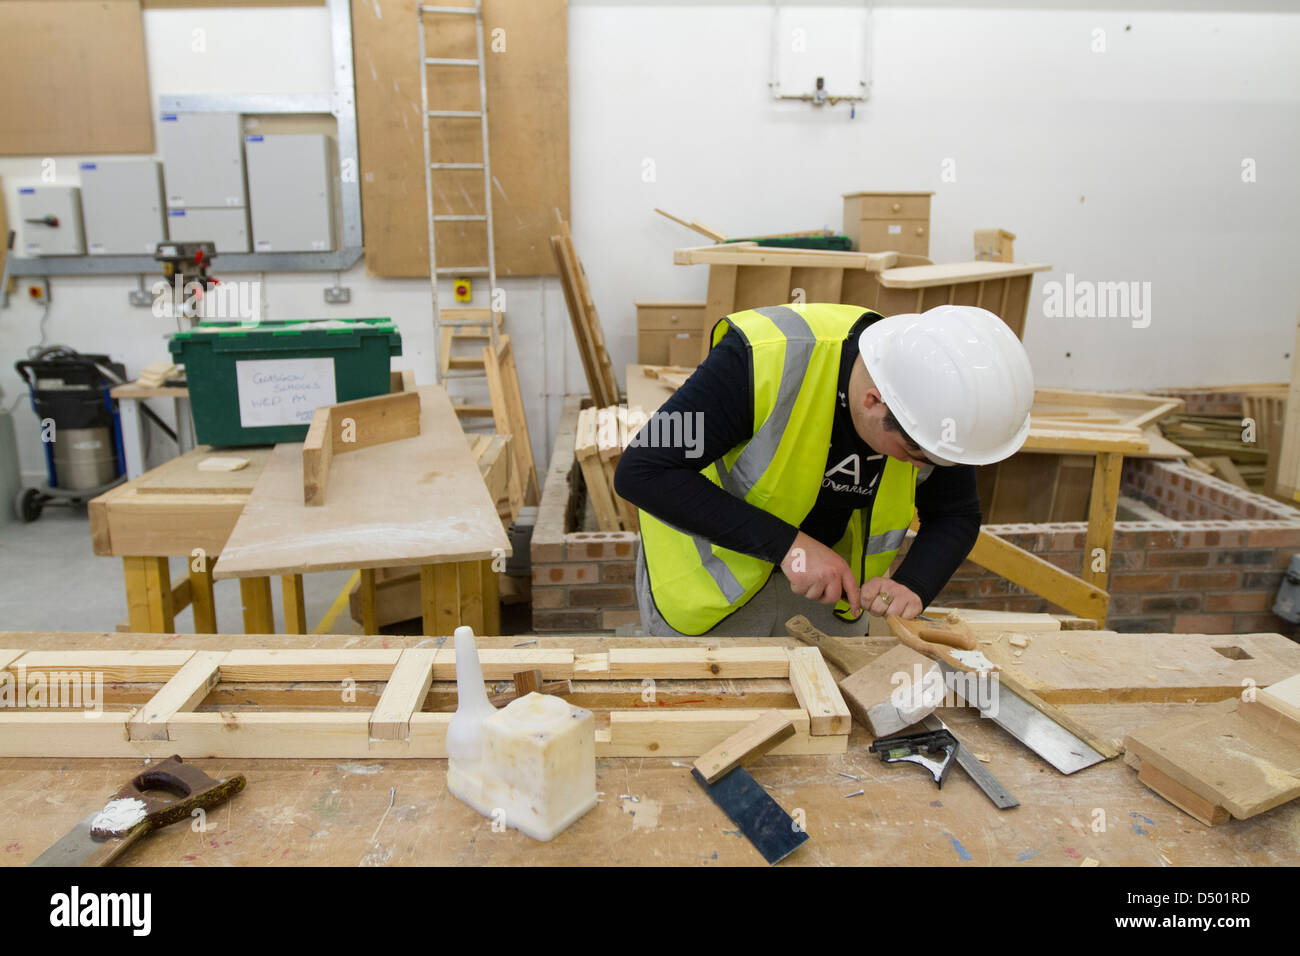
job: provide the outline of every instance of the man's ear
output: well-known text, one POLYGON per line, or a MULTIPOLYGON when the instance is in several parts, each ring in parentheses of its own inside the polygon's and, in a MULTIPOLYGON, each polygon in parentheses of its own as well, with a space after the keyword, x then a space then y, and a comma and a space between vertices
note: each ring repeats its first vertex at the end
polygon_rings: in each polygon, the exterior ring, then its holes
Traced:
POLYGON ((865 391, 864 395, 863 406, 869 410, 883 403, 883 398, 878 388, 873 386, 865 391))

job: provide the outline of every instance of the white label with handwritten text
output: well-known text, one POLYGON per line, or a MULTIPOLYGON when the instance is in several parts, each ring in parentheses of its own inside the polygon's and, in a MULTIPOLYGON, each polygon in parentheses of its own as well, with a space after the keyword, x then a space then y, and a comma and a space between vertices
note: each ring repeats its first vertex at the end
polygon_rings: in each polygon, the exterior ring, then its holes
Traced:
POLYGON ((337 402, 333 358, 304 358, 300 359, 236 361, 236 368, 241 426, 247 428, 287 425, 310 424, 316 407, 337 402))

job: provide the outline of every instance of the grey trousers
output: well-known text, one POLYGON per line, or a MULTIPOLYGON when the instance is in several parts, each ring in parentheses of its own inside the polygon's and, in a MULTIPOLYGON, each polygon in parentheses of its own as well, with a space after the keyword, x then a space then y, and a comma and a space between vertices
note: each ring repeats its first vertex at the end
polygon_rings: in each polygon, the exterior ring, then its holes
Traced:
MULTIPOLYGON (((787 636, 784 625, 792 616, 803 615, 818 629, 832 636, 861 636, 867 633, 869 616, 864 614, 857 622, 845 622, 834 616, 833 606, 810 600, 793 592, 785 575, 777 568, 764 586, 751 600, 702 636, 740 637, 787 636)), ((636 573, 636 589, 643 633, 647 636, 666 637, 685 636, 675 630, 663 619, 653 602, 643 548, 638 547, 636 573)))

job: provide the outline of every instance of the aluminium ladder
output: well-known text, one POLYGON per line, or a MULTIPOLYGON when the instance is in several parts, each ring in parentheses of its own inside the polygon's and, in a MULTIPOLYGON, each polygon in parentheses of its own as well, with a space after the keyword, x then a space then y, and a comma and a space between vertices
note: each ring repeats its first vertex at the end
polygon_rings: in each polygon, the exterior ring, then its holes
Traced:
MULTIPOLYGON (((496 275, 484 47, 482 1, 476 0, 473 6, 417 5, 417 9, 429 262, 434 335, 435 382, 441 383, 446 379, 479 378, 486 381, 486 370, 482 358, 452 356, 452 344, 462 339, 488 339, 492 355, 498 354, 498 336, 501 314, 491 311, 496 299, 496 275), (436 248, 436 233, 438 222, 481 222, 485 225, 487 264, 439 265, 436 248), (477 70, 480 107, 476 110, 430 109, 428 68, 432 66, 477 70), (435 213, 435 173, 453 170, 482 170, 483 200, 482 213, 458 214, 435 213), (480 122, 481 162, 434 162, 430 136, 430 120, 458 123, 476 119, 480 122), (438 28, 426 25, 426 16, 439 18, 474 17, 477 58, 430 57, 426 29, 435 37, 438 28), (489 308, 442 308, 439 302, 438 279, 448 277, 487 276, 489 308)), ((492 406, 456 404, 457 414, 467 417, 492 416, 492 406)))

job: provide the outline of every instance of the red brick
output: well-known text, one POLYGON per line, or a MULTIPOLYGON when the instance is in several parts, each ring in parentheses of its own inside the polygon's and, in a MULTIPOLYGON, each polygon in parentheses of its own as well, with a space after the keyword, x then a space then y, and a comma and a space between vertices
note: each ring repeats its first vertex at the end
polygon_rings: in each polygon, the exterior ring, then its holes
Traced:
POLYGON ((595 586, 591 587, 571 587, 568 591, 568 607, 595 607, 604 609, 629 607, 635 605, 635 596, 632 587, 614 587, 595 586))
POLYGON ((1253 565, 1267 565, 1275 560, 1275 552, 1271 550, 1251 550, 1228 549, 1217 552, 1214 563, 1221 566, 1228 565, 1246 566, 1253 565))
POLYGON ((1081 569, 1082 558, 1080 552, 1051 553, 1053 552, 1036 555, 1057 567, 1077 575, 1081 569))
POLYGON ((1248 590, 1265 590, 1271 595, 1275 595, 1285 576, 1284 571, 1260 571, 1242 573, 1242 588, 1248 590))
MULTIPOLYGON (((1141 603, 1141 610, 1143 614, 1166 612, 1187 612, 1200 611, 1202 607, 1203 596, 1199 594, 1165 594, 1149 596, 1143 599, 1141 603)), ((1211 595, 1203 599, 1207 601, 1215 595, 1211 595)), ((1205 610, 1214 610, 1207 606, 1205 610)))
POLYGON ((1209 634, 1232 633, 1233 620, 1230 615, 1222 614, 1179 614, 1174 617, 1173 631, 1177 633, 1190 633, 1209 634))
POLYGON ((1146 556, 1146 563, 1148 568, 1169 568, 1206 567, 1209 562, 1209 551, 1183 551, 1151 551, 1146 556))
POLYGON ((1117 594, 1112 591, 1108 608, 1110 614, 1125 616, 1137 613, 1140 606, 1140 596, 1132 594, 1117 594))
POLYGON ((533 587, 531 593, 532 605, 534 609, 552 609, 564 607, 566 589, 562 587, 533 587))
POLYGON ((640 625, 640 616, 638 610, 605 610, 601 616, 602 626, 607 629, 612 629, 629 624, 640 625))
POLYGON ((560 632, 591 631, 601 629, 599 610, 578 610, 566 609, 553 611, 533 611, 533 629, 538 632, 560 632))
POLYGON ((1262 592, 1233 592, 1231 593, 1206 595, 1205 602, 1205 610, 1211 612, 1234 611, 1264 611, 1271 607, 1273 602, 1273 595, 1262 592))
POLYGON ((632 561, 606 561, 601 566, 601 583, 633 583, 635 579, 636 564, 632 561))
POLYGON ((1291 549, 1300 546, 1300 528, 1278 528, 1276 529, 1254 529, 1249 532, 1249 544, 1253 547, 1267 546, 1272 547, 1281 547, 1291 549))
POLYGON ((536 564, 562 561, 564 557, 564 545, 562 541, 539 541, 535 536, 530 543, 530 554, 532 562, 536 564))
POLYGON ((1155 572, 1115 574, 1111 577, 1107 588, 1113 592, 1162 592, 1172 590, 1174 586, 1174 575, 1170 572, 1159 573, 1155 572))
POLYGON ((635 558, 637 535, 631 532, 575 532, 566 536, 566 558, 571 561, 605 560, 622 558, 628 559, 635 558))
MULTIPOLYGON (((1113 550, 1120 551, 1140 551, 1146 548, 1147 533, 1138 531, 1115 531, 1112 544, 1113 550)), ((1081 544, 1080 549, 1085 545, 1081 544)))
POLYGON ((1047 536, 1047 548, 1053 551, 1077 550, 1085 547, 1085 534, 1081 532, 1053 532, 1047 536))
POLYGON ((535 585, 562 585, 582 583, 587 584, 597 583, 599 579, 599 566, 595 564, 550 564, 546 565, 534 565, 532 572, 532 580, 535 585))
POLYGON ((1294 637, 1296 630, 1295 626, 1270 613, 1263 614, 1238 614, 1233 616, 1234 633, 1282 633, 1294 637))
POLYGON ((1235 588, 1239 585, 1241 576, 1239 571, 1204 571, 1200 572, 1186 571, 1177 575, 1177 587, 1181 589, 1216 590, 1225 590, 1235 588))

